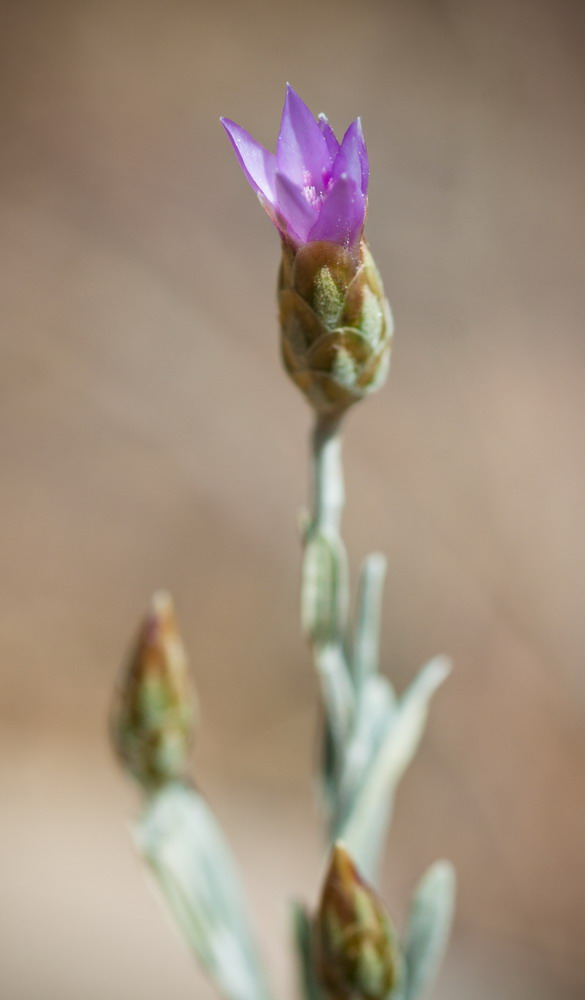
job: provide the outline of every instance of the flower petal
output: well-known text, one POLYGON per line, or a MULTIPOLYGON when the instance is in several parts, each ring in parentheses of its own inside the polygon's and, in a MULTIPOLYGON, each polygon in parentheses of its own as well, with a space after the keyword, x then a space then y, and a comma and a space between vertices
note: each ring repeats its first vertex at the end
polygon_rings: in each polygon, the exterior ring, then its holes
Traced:
POLYGON ((367 197, 370 170, 369 169, 369 161, 361 119, 359 116, 356 120, 357 129, 358 133, 357 146, 362 169, 362 180, 361 189, 365 197, 367 197))
POLYGON ((297 185, 286 175, 277 170, 275 177, 275 223, 282 232, 289 235, 296 243, 303 243, 307 241, 307 234, 314 225, 318 216, 318 209, 309 203, 297 185))
POLYGON ((274 178, 276 166, 275 156, 258 143, 250 134, 234 122, 224 117, 220 120, 231 142, 241 167, 248 181, 255 191, 270 202, 274 202, 274 178))
POLYGON ((276 150, 277 169, 286 175, 301 188, 311 183, 321 191, 323 171, 329 167, 331 161, 325 137, 310 110, 298 96, 288 83, 276 150))
POLYGON ((356 184, 363 194, 367 195, 369 172, 368 158, 360 120, 358 117, 348 128, 343 138, 337 157, 333 166, 332 176, 334 183, 343 174, 347 174, 356 184))
POLYGON ((334 183, 324 200, 317 220, 306 237, 307 241, 325 240, 347 246, 354 246, 360 239, 365 220, 366 200, 357 182, 346 174, 342 174, 334 183))
POLYGON ((329 124, 326 114, 320 113, 317 120, 320 129, 325 139, 329 155, 332 163, 334 161, 340 149, 340 145, 333 130, 329 124))

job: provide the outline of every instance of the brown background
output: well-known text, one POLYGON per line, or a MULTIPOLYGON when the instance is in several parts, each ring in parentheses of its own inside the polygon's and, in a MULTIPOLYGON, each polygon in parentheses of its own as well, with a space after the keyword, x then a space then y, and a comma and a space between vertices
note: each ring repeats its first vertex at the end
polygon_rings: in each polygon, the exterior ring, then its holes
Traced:
POLYGON ((436 855, 452 857, 460 875, 457 929, 436 1000, 576 1000, 584 994, 585 532, 583 277, 585 6, 577 0, 341 0, 204 4, 191 0, 2 0, 0 14, 2 364, 1 368, 0 995, 3 1000, 155 1000, 213 996, 149 895, 125 828, 137 800, 110 760, 104 724, 116 669, 152 589, 165 584, 176 596, 205 713, 196 767, 241 860, 256 922, 281 997, 290 995, 285 900, 293 893, 314 898, 321 845, 310 792, 317 689, 297 627, 298 542, 294 523, 306 493, 307 410, 278 367, 274 313, 277 239, 242 178, 217 120, 225 113, 273 145, 286 78, 340 130, 362 113, 372 166, 368 235, 393 303, 398 330, 390 385, 351 416, 345 442, 348 493, 346 535, 354 564, 376 546, 390 556, 384 635, 384 665, 400 687, 434 651, 451 652, 458 669, 436 701, 425 745, 401 789, 383 891, 399 920, 415 878, 436 855))

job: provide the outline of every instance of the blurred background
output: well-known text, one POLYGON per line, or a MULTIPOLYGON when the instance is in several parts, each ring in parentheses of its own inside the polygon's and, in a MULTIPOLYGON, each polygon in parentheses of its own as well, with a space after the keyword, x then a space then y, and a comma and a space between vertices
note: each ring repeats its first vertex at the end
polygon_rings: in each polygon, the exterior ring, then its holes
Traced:
POLYGON ((115 674, 154 588, 172 590, 191 654, 204 714, 196 761, 198 777, 230 834, 278 996, 292 997, 286 901, 292 894, 314 900, 321 862, 320 834, 311 796, 318 691, 296 619, 300 553, 295 520, 307 494, 308 409, 279 368, 274 295, 279 241, 241 175, 217 117, 226 113, 273 147, 287 80, 340 131, 361 113, 372 163, 368 235, 394 308, 397 330, 391 380, 382 393, 352 413, 344 440, 349 497, 344 527, 354 569, 365 552, 379 547, 390 557, 383 646, 385 669, 402 688, 430 654, 449 651, 457 669, 435 701, 423 747, 401 788, 385 869, 384 895, 398 921, 421 870, 438 855, 454 859, 460 878, 457 927, 435 1000, 576 1000, 585 994, 585 837, 585 626, 584 183, 585 6, 577 0, 297 0, 296 4, 176 0, 1 0, 0 50, 1 505, 0 702, 0 994, 4 1000, 147 1000, 213 996, 151 894, 127 832, 138 798, 111 761, 105 726, 115 674))

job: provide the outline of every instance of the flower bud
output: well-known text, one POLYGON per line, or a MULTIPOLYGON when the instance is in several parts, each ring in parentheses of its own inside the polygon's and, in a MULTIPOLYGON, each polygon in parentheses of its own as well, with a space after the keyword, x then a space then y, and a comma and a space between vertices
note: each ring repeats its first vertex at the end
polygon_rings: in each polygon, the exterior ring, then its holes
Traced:
POLYGON ((391 314, 378 271, 366 243, 362 240, 356 250, 325 241, 307 243, 296 249, 284 240, 278 290, 283 362, 290 376, 319 413, 339 415, 349 406, 379 388, 385 380, 388 371, 393 327, 391 314))
POLYGON ((111 730, 114 749, 125 769, 143 786, 150 789, 169 781, 186 778, 189 750, 196 716, 196 702, 189 678, 187 657, 177 626, 172 600, 168 594, 159 591, 153 598, 150 610, 142 624, 116 696, 112 717, 111 730))
POLYGON ((288 84, 275 154, 266 149, 238 124, 226 118, 221 120, 245 176, 282 238, 283 256, 279 282, 279 302, 283 359, 290 376, 319 413, 338 416, 349 406, 382 385, 388 369, 392 319, 377 270, 363 237, 368 202, 369 160, 360 118, 353 121, 339 142, 325 115, 316 117, 288 84))
POLYGON ((348 853, 338 842, 334 847, 314 925, 314 954, 317 973, 330 1000, 385 1000, 397 984, 399 978, 400 956, 389 918, 381 901, 374 891, 359 875, 348 853))

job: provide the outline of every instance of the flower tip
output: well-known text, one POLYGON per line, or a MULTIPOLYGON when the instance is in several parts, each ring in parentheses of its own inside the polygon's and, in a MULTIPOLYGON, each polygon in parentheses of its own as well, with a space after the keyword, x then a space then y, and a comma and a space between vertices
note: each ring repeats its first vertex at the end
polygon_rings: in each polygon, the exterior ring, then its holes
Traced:
POLYGON ((219 120, 225 131, 231 136, 232 130, 236 124, 234 122, 225 116, 220 116, 219 120))
POLYGON ((337 840, 332 846, 327 877, 329 881, 338 880, 342 884, 349 884, 359 879, 359 875, 345 844, 341 840, 337 840))
POLYGON ((173 610, 173 601, 169 592, 164 589, 159 589, 153 595, 151 601, 152 610, 158 615, 166 615, 173 610))
POLYGON ((295 102, 300 102, 304 103, 295 90, 292 84, 288 80, 286 83, 286 90, 285 101, 287 102, 292 99, 294 103, 295 102))
POLYGON ((162 637, 166 637, 170 634, 174 634, 177 630, 175 608, 173 600, 169 592, 162 588, 154 593, 151 599, 149 612, 146 623, 145 634, 150 634, 151 639, 156 636, 157 641, 161 641, 162 637))

